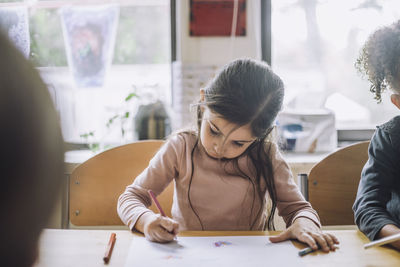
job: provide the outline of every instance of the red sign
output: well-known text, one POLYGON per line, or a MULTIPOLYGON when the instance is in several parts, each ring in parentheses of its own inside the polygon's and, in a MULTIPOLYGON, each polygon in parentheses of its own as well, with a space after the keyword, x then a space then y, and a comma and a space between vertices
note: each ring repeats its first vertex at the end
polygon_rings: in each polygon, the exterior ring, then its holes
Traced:
MULTIPOLYGON (((190 0, 190 36, 230 36, 231 34, 233 20, 234 6, 234 0, 190 0)), ((246 36, 246 0, 238 0, 238 9, 235 36, 246 36)))

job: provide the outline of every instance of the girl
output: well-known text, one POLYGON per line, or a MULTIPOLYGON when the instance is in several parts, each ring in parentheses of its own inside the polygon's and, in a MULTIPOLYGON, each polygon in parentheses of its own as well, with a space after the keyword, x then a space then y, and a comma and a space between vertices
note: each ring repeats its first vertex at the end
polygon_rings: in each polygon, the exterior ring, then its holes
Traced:
POLYGON ((198 130, 182 132, 172 136, 151 161, 149 166, 141 173, 119 198, 118 213, 122 220, 131 229, 143 232, 150 241, 165 242, 172 241, 179 230, 258 230, 273 229, 273 218, 276 207, 289 228, 281 234, 270 239, 273 242, 296 238, 317 250, 317 242, 325 251, 334 250, 334 244, 339 242, 333 235, 321 233, 318 215, 303 198, 292 178, 290 169, 284 161, 275 144, 266 141, 283 101, 284 89, 282 81, 266 64, 249 59, 239 59, 225 66, 205 89, 200 90, 200 101, 197 107, 198 130), (175 193, 172 209, 173 219, 154 214, 148 208, 152 203, 147 191, 150 189, 159 195, 173 179, 175 183, 175 193), (272 201, 270 213, 266 213, 266 201, 272 201))
MULTIPOLYGON (((400 155, 400 116, 397 116, 388 122, 378 127, 371 141, 369 148, 369 158, 363 169, 357 195, 353 208, 355 215, 355 220, 360 229, 372 240, 380 238, 400 232, 400 169, 399 165, 400 155)), ((375 98, 379 103, 381 100, 381 93, 388 87, 392 89, 391 102, 398 108, 400 108, 400 30, 400 21, 398 21, 390 26, 381 28, 371 35, 365 44, 357 61, 356 66, 360 72, 366 74, 369 80, 372 84, 370 90, 375 94, 375 98)), ((400 250, 400 241, 392 243, 392 246, 400 250)))

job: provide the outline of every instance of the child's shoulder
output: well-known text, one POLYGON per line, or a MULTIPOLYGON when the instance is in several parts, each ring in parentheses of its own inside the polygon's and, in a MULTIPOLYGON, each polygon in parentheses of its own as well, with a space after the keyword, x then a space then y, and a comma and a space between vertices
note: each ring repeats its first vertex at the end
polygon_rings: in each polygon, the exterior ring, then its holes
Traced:
POLYGON ((273 154, 280 153, 279 147, 278 146, 275 142, 271 141, 265 141, 264 146, 266 150, 267 150, 269 154, 273 154))
POLYGON ((396 116, 389 121, 377 127, 380 129, 390 134, 396 134, 400 136, 400 116, 396 116))
POLYGON ((271 160, 272 164, 276 166, 280 164, 285 162, 285 161, 280 150, 278 146, 275 142, 271 141, 266 141, 265 144, 265 148, 271 160))
POLYGON ((283 179, 286 177, 290 177, 291 173, 290 168, 288 164, 284 158, 281 152, 277 143, 272 141, 268 141, 266 142, 265 143, 265 149, 269 156, 273 171, 275 174, 277 179, 283 179))
POLYGON ((184 157, 188 152, 192 150, 197 139, 196 134, 189 131, 181 131, 177 132, 174 132, 168 136, 168 137, 164 144, 160 149, 158 152, 159 155, 166 156, 171 156, 175 155, 179 157, 184 157))
POLYGON ((396 148, 400 148, 400 116, 396 116, 389 121, 377 127, 377 134, 375 134, 371 142, 374 143, 375 142, 381 143, 381 145, 386 142, 387 143, 396 148))
POLYGON ((167 141, 171 144, 177 146, 193 146, 197 139, 197 135, 195 131, 189 130, 183 130, 172 133, 170 136, 169 136, 167 141))

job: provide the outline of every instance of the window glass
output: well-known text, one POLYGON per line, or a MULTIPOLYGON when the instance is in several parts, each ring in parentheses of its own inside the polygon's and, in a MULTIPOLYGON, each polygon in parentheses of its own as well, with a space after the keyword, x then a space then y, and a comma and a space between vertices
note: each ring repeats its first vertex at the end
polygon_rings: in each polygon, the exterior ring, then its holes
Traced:
POLYGON ((59 66, 67 67, 68 65, 64 46, 64 42, 61 23, 57 8, 48 9, 42 8, 40 9, 31 9, 29 22, 31 43, 30 58, 36 67, 61 67, 59 66))
POLYGON ((354 66, 362 46, 370 34, 381 26, 390 24, 399 19, 400 15, 400 2, 395 0, 376 1, 356 0, 341 1, 329 0, 309 0, 305 1, 289 0, 273 0, 272 5, 272 65, 274 69, 284 79, 286 87, 285 105, 299 110, 303 109, 327 107, 334 110, 339 128, 347 128, 368 127, 385 122, 399 112, 390 102, 389 93, 384 94, 382 104, 377 104, 373 94, 369 92, 369 82, 360 76, 354 66))
POLYGON ((133 140, 136 135, 134 127, 134 117, 140 105, 160 100, 167 106, 171 103, 170 52, 170 2, 165 0, 120 1, 116 19, 115 38, 110 37, 111 30, 105 28, 112 22, 111 15, 105 15, 103 24, 94 25, 96 20, 88 22, 91 10, 106 9, 109 1, 90 1, 90 6, 73 5, 79 1, 22 1, 0 0, 0 11, 9 8, 25 8, 28 14, 29 46, 29 58, 38 69, 47 84, 59 114, 65 142, 74 143, 86 143, 99 142, 112 145, 133 140), (79 83, 79 78, 71 68, 71 63, 68 59, 68 48, 71 53, 71 59, 80 71, 90 72, 99 69, 97 65, 105 62, 93 59, 89 64, 79 60, 104 52, 107 41, 111 49, 110 67, 104 67, 104 80, 79 83), (81 14, 70 15, 66 20, 63 9, 72 5, 72 8, 82 8, 88 10, 87 16, 81 14), (97 30, 101 32, 99 39, 94 36, 97 30), (67 31, 71 28, 75 29, 74 33, 67 31), (77 31, 81 39, 76 38, 77 31))

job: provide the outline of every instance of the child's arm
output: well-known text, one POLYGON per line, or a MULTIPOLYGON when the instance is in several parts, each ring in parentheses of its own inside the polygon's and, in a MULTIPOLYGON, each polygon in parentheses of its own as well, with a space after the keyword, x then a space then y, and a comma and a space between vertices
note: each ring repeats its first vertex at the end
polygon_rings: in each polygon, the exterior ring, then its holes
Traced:
POLYGON ((317 250, 319 245, 323 251, 327 252, 330 250, 335 251, 335 244, 339 244, 338 239, 334 235, 327 233, 322 232, 319 226, 316 225, 314 221, 306 217, 297 217, 291 226, 279 235, 270 237, 270 241, 274 243, 292 239, 296 239, 309 245, 313 250, 317 250))
MULTIPOLYGON (((160 226, 164 225, 168 232, 177 233, 177 225, 175 221, 172 231, 165 221, 173 221, 167 217, 159 218, 148 208, 151 204, 151 199, 148 193, 149 188, 157 195, 161 193, 175 177, 179 175, 178 171, 185 140, 179 135, 170 139, 160 150, 150 162, 149 166, 134 180, 133 184, 129 185, 123 194, 119 197, 117 210, 120 217, 123 222, 128 225, 130 229, 140 231, 146 233, 146 225, 153 221, 162 222, 160 226)), ((151 238, 146 235, 151 240, 163 242, 164 240, 151 238)))
POLYGON ((148 195, 147 190, 140 186, 140 180, 136 180, 132 185, 128 186, 124 193, 120 196, 118 206, 118 212, 123 222, 127 224, 130 229, 144 233, 147 239, 158 242, 167 242, 172 241, 179 231, 179 226, 177 222, 170 218, 161 216, 160 214, 156 214, 148 208, 151 204, 151 200, 148 195))
POLYGON ((372 138, 369 150, 369 158, 363 169, 357 195, 353 208, 356 222, 360 229, 372 240, 386 236, 393 232, 395 226, 399 232, 400 224, 393 218, 387 209, 387 204, 392 198, 392 190, 400 190, 395 188, 400 183, 399 174, 399 164, 400 154, 397 148, 393 147, 396 139, 390 136, 387 132, 382 129, 378 129, 372 138))
POLYGON ((320 221, 317 213, 311 206, 309 202, 305 200, 298 187, 294 181, 290 167, 282 157, 276 145, 272 145, 270 152, 271 154, 272 165, 274 169, 274 175, 277 198, 277 208, 280 216, 283 217, 287 228, 299 217, 304 217, 309 219, 315 223, 320 228, 320 221))
POLYGON ((297 239, 307 244, 314 249, 317 249, 317 244, 319 244, 324 251, 335 250, 335 244, 339 243, 336 237, 330 234, 321 232, 319 218, 315 210, 311 207, 310 203, 306 201, 295 183, 290 169, 288 165, 283 159, 276 146, 271 147, 271 154, 272 164, 274 167, 274 175, 277 198, 277 207, 280 216, 282 216, 288 228, 284 232, 277 236, 270 238, 271 242, 278 242, 290 239, 297 239))
POLYGON ((160 214, 148 213, 144 213, 137 221, 135 225, 135 229, 145 234, 146 238, 151 241, 162 242, 160 243, 168 242, 172 241, 179 232, 179 224, 171 218, 161 216, 160 214))
MULTIPOLYGON (((399 234, 400 232, 400 228, 395 225, 391 224, 387 224, 381 229, 378 235, 379 240, 381 238, 382 238, 396 234, 399 234)), ((390 243, 390 245, 398 250, 400 250, 400 240, 395 242, 390 243)))

